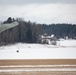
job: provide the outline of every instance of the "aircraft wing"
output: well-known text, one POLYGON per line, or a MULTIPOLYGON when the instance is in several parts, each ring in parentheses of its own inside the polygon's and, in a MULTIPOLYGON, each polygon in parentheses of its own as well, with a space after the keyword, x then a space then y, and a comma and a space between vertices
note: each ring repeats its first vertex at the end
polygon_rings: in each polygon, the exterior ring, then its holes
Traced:
POLYGON ((14 27, 20 24, 18 22, 14 22, 12 23, 4 24, 0 25, 0 33, 6 30, 14 27))

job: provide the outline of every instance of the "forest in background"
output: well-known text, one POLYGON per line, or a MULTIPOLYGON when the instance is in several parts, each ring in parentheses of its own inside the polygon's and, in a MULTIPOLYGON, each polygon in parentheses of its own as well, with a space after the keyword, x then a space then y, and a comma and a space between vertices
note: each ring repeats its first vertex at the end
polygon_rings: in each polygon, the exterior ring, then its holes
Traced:
POLYGON ((76 39, 76 24, 64 24, 66 23, 60 24, 48 24, 50 25, 44 24, 40 24, 34 23, 30 21, 27 21, 29 22, 22 20, 24 19, 18 18, 16 20, 13 18, 9 17, 6 21, 2 22, 2 24, 8 24, 9 22, 9 24, 15 21, 16 21, 20 24, 18 26, 11 28, 0 33, 0 45, 4 45, 18 43, 18 42, 29 43, 38 43, 39 39, 39 35, 43 35, 44 33, 48 33, 46 34, 50 35, 54 34, 57 39, 62 38, 68 37, 69 38, 76 39))

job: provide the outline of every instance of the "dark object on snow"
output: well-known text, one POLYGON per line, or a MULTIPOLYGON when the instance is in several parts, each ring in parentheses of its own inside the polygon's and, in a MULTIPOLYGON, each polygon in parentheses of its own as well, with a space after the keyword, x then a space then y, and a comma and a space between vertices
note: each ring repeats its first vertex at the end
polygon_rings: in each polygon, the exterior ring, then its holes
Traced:
POLYGON ((19 51, 20 50, 15 51, 18 53, 19 51))

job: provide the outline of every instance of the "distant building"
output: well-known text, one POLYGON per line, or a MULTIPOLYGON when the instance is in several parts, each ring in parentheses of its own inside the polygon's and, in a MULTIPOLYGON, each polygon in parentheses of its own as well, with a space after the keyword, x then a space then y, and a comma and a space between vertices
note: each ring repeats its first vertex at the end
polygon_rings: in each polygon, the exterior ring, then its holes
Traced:
POLYGON ((45 44, 49 44, 56 45, 56 38, 53 33, 51 36, 50 36, 45 33, 44 34, 39 36, 40 43, 45 44))

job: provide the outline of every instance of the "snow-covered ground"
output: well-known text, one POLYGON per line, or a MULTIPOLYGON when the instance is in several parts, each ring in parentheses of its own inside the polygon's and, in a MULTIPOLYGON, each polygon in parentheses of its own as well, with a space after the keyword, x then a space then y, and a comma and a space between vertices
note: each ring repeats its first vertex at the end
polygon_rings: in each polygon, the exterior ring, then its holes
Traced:
POLYGON ((76 47, 76 40, 68 39, 70 40, 66 40, 62 39, 64 40, 57 41, 58 46, 71 47, 76 47))
POLYGON ((57 41, 57 46, 44 44, 34 44, 20 43, 13 45, 8 46, 4 46, 0 47, 0 59, 76 59, 76 40, 60 40, 62 41, 57 41), (17 52, 18 51, 20 52, 17 52))

